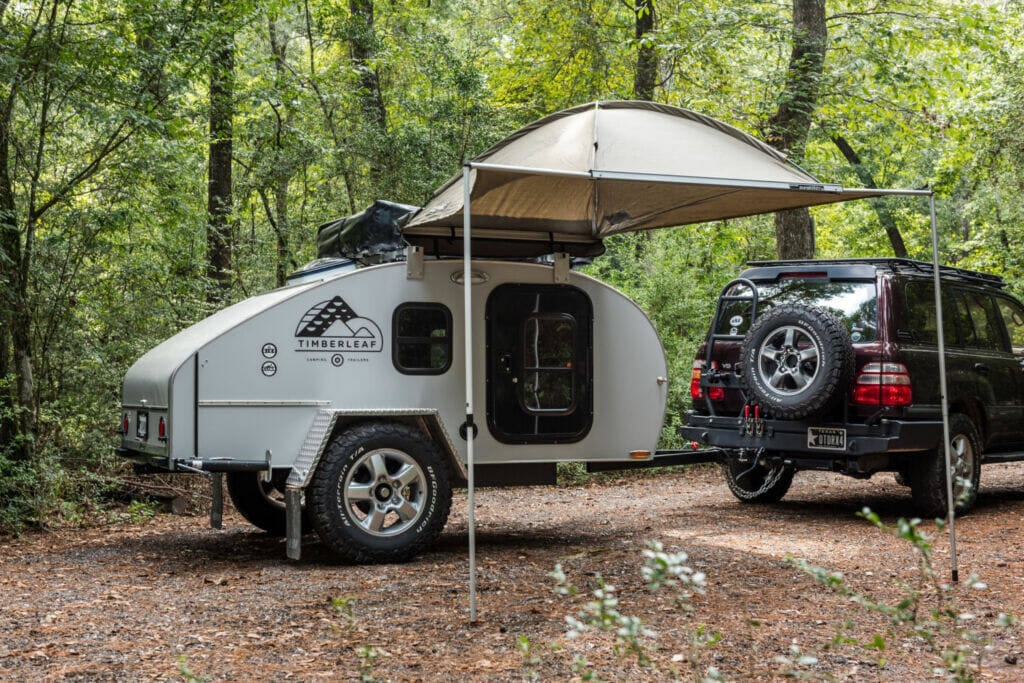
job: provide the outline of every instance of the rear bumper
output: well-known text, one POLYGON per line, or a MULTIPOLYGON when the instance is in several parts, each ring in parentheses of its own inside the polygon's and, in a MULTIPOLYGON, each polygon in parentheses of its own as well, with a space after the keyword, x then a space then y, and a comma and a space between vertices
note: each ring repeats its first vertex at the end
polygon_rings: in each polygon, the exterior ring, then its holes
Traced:
POLYGON ((766 419, 755 421, 737 417, 712 417, 691 412, 685 414, 685 426, 679 428, 681 437, 685 440, 722 448, 739 449, 759 449, 810 454, 818 458, 858 456, 872 454, 923 451, 936 447, 942 440, 942 421, 907 421, 882 419, 874 425, 834 423, 816 423, 800 421, 766 419), (816 448, 808 446, 808 431, 810 427, 846 430, 846 448, 816 448))
POLYGON ((117 456, 127 459, 132 460, 137 469, 141 468, 147 471, 171 471, 169 464, 169 458, 165 456, 158 456, 133 449, 122 447, 118 447, 115 451, 117 456))

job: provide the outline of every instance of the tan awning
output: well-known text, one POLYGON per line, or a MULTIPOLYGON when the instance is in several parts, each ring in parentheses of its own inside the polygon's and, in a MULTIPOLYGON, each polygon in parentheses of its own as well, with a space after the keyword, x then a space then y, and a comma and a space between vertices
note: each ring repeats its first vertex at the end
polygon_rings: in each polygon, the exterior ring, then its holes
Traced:
MULTIPOLYGON (((711 221, 878 195, 874 190, 845 190, 838 185, 823 183, 790 162, 779 151, 726 124, 688 110, 649 102, 593 102, 556 113, 526 126, 472 160, 471 195, 474 253, 481 255, 523 255, 527 252, 550 253, 550 245, 578 253, 599 251, 601 239, 616 233, 711 221)), ((461 253, 463 190, 461 173, 439 189, 429 203, 407 224, 404 234, 408 241, 442 253, 461 253)))

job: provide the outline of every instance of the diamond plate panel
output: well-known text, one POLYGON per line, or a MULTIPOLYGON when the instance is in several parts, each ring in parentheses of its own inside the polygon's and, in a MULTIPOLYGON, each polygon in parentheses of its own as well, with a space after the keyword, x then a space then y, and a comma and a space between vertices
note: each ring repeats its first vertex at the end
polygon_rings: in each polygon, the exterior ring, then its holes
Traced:
POLYGON ((339 411, 327 409, 321 409, 317 413, 309 430, 290 473, 286 485, 290 487, 304 488, 308 483, 309 476, 321 454, 326 442, 325 437, 331 430, 337 415, 339 411))

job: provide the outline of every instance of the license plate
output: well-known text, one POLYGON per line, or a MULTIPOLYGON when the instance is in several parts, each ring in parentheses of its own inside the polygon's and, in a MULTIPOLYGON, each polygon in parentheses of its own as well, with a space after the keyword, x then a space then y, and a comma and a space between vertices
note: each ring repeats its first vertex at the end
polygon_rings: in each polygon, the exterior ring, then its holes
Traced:
POLYGON ((148 436, 148 413, 139 411, 137 414, 136 422, 137 430, 136 429, 138 439, 142 440, 146 440, 148 436))
POLYGON ((807 447, 813 449, 838 450, 842 451, 846 449, 846 430, 837 428, 818 428, 810 427, 807 433, 807 447))

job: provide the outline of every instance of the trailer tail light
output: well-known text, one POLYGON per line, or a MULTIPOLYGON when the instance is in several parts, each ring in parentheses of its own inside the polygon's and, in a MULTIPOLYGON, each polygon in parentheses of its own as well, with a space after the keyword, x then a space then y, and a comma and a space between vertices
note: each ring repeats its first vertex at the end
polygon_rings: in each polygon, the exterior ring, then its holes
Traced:
MULTIPOLYGON (((690 391, 692 399, 704 398, 700 385, 702 369, 704 365, 703 361, 696 360, 693 363, 692 369, 690 391)), ((725 397, 725 391, 724 387, 713 386, 708 388, 708 397, 712 400, 723 400, 725 397)), ((711 360, 711 369, 717 369, 717 362, 711 360)))
POLYGON ((851 393, 851 402, 860 405, 904 406, 912 404, 912 389, 910 377, 905 365, 898 363, 875 363, 865 364, 861 369, 851 393))
POLYGON ((129 430, 129 413, 124 413, 122 421, 122 434, 127 435, 129 430))
POLYGON ((158 438, 161 440, 166 440, 166 430, 165 417, 160 417, 158 425, 158 438))

